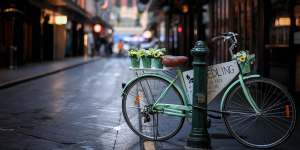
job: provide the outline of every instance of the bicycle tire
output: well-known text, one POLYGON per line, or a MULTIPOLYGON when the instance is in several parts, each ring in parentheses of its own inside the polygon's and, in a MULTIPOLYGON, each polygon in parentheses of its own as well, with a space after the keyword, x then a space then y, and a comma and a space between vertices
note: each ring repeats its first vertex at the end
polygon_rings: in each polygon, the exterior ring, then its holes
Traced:
MULTIPOLYGON (((130 129, 136 134, 141 137, 148 140, 161 141, 166 140, 176 135, 182 127, 184 122, 184 117, 180 117, 172 116, 167 115, 167 118, 163 118, 165 114, 157 113, 153 114, 150 118, 150 125, 152 120, 153 127, 152 130, 147 129, 149 123, 144 121, 146 118, 145 114, 143 114, 144 110, 141 110, 146 107, 146 105, 141 107, 140 105, 146 104, 146 102, 139 102, 139 106, 137 109, 138 113, 129 113, 128 109, 133 100, 136 101, 136 95, 133 95, 133 99, 129 99, 128 96, 132 94, 131 91, 138 90, 138 96, 142 95, 147 102, 148 102, 150 106, 153 104, 153 100, 150 101, 149 95, 156 96, 157 99, 157 93, 163 91, 162 85, 154 85, 154 83, 150 81, 159 81, 159 83, 164 83, 164 85, 169 85, 170 81, 164 79, 157 76, 148 75, 146 76, 138 77, 128 85, 124 91, 122 101, 122 112, 125 120, 130 129), (159 126, 158 120, 163 123, 163 126, 159 126), (168 133, 163 133, 166 128, 168 128, 168 133), (133 120, 135 116, 139 118, 137 120, 133 120), (157 86, 150 88, 151 85, 157 86), (134 124, 139 124, 138 127, 134 124), (155 125, 155 120, 157 122, 155 125), (139 91, 142 89, 142 92, 139 91), (155 90, 151 89, 155 88, 155 90)), ((170 102, 168 98, 164 98, 159 102, 163 103, 174 104, 179 104, 184 105, 183 99, 178 90, 173 84, 168 91, 167 96, 172 96, 171 100, 170 102), (177 100, 177 102, 174 101, 177 100)))
POLYGON ((240 99, 247 101, 242 93, 242 89, 240 85, 235 86, 227 96, 222 107, 223 111, 232 112, 228 115, 223 115, 224 121, 227 128, 230 134, 240 143, 250 147, 257 148, 271 148, 277 146, 286 140, 290 136, 294 129, 296 120, 296 111, 294 101, 290 93, 281 85, 274 81, 270 79, 262 78, 253 78, 245 81, 245 84, 248 88, 253 98, 257 104, 262 113, 260 114, 255 114, 249 103, 243 103, 240 99), (234 125, 234 120, 240 124, 235 123, 234 125), (247 134, 245 133, 246 129, 248 131, 247 134), (251 122, 250 118, 253 118, 252 122, 251 122), (237 107, 232 107, 235 105, 237 107), (263 88, 268 87, 270 88, 263 88), (247 126, 245 125, 250 124, 247 126))

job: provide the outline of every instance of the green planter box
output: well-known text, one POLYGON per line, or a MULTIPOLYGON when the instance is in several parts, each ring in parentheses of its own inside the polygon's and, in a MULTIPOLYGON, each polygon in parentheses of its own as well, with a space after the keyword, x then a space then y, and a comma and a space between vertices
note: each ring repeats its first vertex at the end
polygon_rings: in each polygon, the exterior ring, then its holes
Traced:
POLYGON ((155 68, 159 69, 163 68, 162 61, 161 63, 161 58, 151 58, 151 68, 155 68))
POLYGON ((131 63, 131 67, 134 68, 139 68, 140 66, 140 59, 138 58, 130 57, 131 63))
POLYGON ((151 58, 147 57, 143 57, 142 59, 143 67, 146 68, 151 68, 151 58))
POLYGON ((251 72, 251 64, 248 62, 242 62, 244 63, 240 63, 240 66, 242 74, 247 74, 251 72))

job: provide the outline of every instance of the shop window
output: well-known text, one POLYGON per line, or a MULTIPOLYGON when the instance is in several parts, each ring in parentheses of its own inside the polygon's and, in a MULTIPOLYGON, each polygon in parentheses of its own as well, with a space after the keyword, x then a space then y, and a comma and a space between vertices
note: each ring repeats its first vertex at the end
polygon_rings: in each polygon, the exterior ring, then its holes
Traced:
POLYGON ((297 92, 300 92, 300 50, 298 45, 300 45, 300 6, 300 2, 297 2, 299 3, 295 6, 294 10, 295 10, 294 14, 295 12, 295 16, 296 32, 294 34, 294 42, 296 49, 296 64, 295 68, 296 67, 295 71, 296 82, 295 84, 296 88, 295 88, 297 92))
POLYGON ((271 26, 269 29, 269 45, 266 46, 268 47, 288 47, 289 41, 289 35, 291 22, 288 11, 288 1, 282 0, 272 0, 271 3, 272 8, 271 9, 272 14, 271 17, 271 26))

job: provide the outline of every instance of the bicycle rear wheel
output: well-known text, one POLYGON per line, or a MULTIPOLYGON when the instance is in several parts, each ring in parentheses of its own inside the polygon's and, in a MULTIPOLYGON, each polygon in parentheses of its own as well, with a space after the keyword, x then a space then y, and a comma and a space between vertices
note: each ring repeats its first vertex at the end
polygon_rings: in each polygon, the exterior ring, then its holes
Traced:
POLYGON ((249 79, 245 81, 246 86, 249 90, 254 100, 261 112, 260 114, 255 113, 254 111, 246 99, 246 98, 240 85, 238 85, 234 88, 232 90, 225 100, 223 107, 223 110, 229 112, 229 114, 224 116, 225 124, 229 131, 231 135, 235 137, 236 140, 245 145, 256 148, 270 148, 276 146, 280 144, 288 138, 292 132, 294 128, 296 119, 296 113, 294 101, 288 91, 279 84, 272 80, 268 79, 258 78, 260 79, 249 79))
MULTIPOLYGON (((181 128, 184 122, 184 117, 180 117, 167 115, 163 113, 159 113, 151 110, 151 107, 170 83, 170 82, 162 78, 155 76, 143 76, 138 78, 129 85, 127 87, 124 91, 122 102, 122 111, 126 122, 132 131, 138 135, 148 140, 166 140, 174 136, 181 128)), ((165 95, 160 101, 159 103, 170 104, 176 104, 183 105, 183 99, 176 88, 172 85, 165 95)))

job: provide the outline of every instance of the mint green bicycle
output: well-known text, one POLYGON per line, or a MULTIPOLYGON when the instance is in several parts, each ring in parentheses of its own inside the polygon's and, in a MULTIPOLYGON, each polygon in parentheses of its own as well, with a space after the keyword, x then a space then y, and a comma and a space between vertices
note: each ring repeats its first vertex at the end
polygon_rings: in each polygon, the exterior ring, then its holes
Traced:
MULTIPOLYGON (((221 114, 229 133, 240 143, 253 148, 270 148, 278 145, 285 141, 291 134, 294 128, 296 119, 296 111, 294 101, 290 94, 283 86, 272 80, 263 78, 259 75, 250 75, 250 65, 254 60, 254 55, 250 55, 243 50, 235 54, 232 52, 237 46, 237 33, 228 32, 214 38, 214 40, 219 39, 223 39, 230 42, 229 51, 232 57, 238 64, 240 70, 236 80, 231 82, 226 88, 221 101, 220 110, 210 110, 205 108, 195 107, 204 111, 212 112, 221 114)), ((168 75, 155 72, 146 72, 123 85, 122 102, 122 111, 126 122, 132 131, 141 137, 148 140, 166 140, 176 135, 183 125, 185 118, 191 118, 193 105, 189 103, 189 98, 181 70, 177 68, 175 78, 168 75)), ((207 114, 209 116, 218 118, 219 117, 207 114)), ((176 57, 174 57, 174 62, 176 62, 176 57)))

